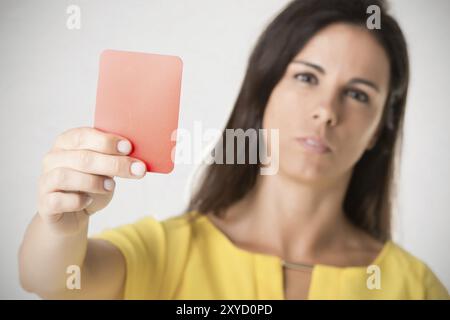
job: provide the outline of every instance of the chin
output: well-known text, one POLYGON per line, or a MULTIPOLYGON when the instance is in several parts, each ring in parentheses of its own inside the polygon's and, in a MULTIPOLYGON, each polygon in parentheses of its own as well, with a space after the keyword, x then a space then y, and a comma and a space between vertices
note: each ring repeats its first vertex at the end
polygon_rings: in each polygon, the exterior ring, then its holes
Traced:
POLYGON ((331 179, 332 175, 328 167, 320 165, 314 165, 303 163, 297 160, 296 162, 292 161, 289 163, 285 163, 280 165, 279 174, 282 174, 300 182, 316 184, 331 179))

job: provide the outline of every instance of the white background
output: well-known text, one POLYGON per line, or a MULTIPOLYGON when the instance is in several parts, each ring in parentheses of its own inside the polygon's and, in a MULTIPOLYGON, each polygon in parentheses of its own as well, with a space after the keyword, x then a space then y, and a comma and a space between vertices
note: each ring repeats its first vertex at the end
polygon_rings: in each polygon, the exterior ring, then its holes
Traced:
MULTIPOLYGON (((179 55, 184 63, 179 127, 192 130, 194 121, 200 121, 204 128, 222 128, 230 112, 242 81, 248 57, 257 37, 266 25, 287 2, 278 0, 250 1, 237 0, 217 1, 206 0, 92 1, 66 1, 56 0, 34 1, 0 0, 0 119, 1 153, 0 274, 0 299, 36 298, 21 289, 18 279, 17 251, 25 229, 36 210, 36 193, 42 158, 51 146, 56 135, 68 128, 93 125, 99 53, 105 48, 179 55), (73 3, 81 8, 81 30, 68 30, 66 8, 73 3)), ((450 223, 450 158, 449 137, 450 99, 448 20, 450 1, 393 0, 392 8, 406 35, 411 55, 412 77, 406 117, 404 158, 401 164, 400 199, 395 220, 395 241, 428 264, 450 290, 450 237, 448 230, 450 223)), ((146 214, 162 219, 177 214, 186 204, 189 178, 195 165, 179 165, 170 175, 148 174, 142 181, 117 179, 116 195, 110 205, 91 220, 90 233, 134 221, 146 214)))

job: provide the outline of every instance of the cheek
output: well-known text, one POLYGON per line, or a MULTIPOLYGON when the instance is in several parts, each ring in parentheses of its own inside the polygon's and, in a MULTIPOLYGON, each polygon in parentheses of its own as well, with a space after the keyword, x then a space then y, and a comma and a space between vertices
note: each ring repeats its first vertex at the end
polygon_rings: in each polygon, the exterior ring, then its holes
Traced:
POLYGON ((348 125, 342 126, 342 130, 338 133, 339 135, 338 148, 337 152, 341 161, 354 165, 362 156, 365 152, 371 139, 375 133, 379 119, 374 119, 374 116, 363 115, 365 116, 355 116, 348 120, 348 125))
POLYGON ((301 120, 301 112, 300 108, 301 104, 301 100, 298 93, 294 90, 288 88, 286 84, 280 83, 273 91, 268 101, 263 118, 263 128, 269 129, 272 128, 280 129, 280 135, 288 131, 296 128, 301 120))
POLYGON ((273 154, 273 149, 271 135, 271 130, 277 130, 278 138, 277 149, 277 158, 280 157, 283 152, 282 150, 286 148, 286 141, 292 126, 291 122, 293 121, 292 110, 292 106, 296 105, 295 98, 292 94, 283 89, 279 84, 272 92, 268 100, 264 113, 262 123, 262 127, 268 135, 266 138, 265 143, 269 154, 273 154))

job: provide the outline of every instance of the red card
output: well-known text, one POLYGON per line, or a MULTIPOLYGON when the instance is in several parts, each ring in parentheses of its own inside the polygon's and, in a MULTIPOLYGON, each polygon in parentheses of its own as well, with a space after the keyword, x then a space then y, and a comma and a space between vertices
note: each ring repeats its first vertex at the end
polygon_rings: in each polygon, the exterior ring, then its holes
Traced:
POLYGON ((94 127, 102 131, 118 134, 130 140, 133 146, 130 156, 141 160, 147 165, 147 171, 163 173, 170 173, 174 167, 172 156, 175 152, 176 141, 171 139, 172 134, 178 127, 180 97, 183 62, 179 57, 175 56, 112 50, 106 50, 101 53, 97 92, 94 127))

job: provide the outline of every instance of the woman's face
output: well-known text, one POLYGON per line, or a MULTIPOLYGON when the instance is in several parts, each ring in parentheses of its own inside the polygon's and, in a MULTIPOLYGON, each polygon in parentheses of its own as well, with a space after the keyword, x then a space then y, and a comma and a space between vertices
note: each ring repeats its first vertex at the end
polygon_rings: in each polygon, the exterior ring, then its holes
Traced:
POLYGON ((268 101, 263 120, 263 129, 279 129, 279 173, 310 181, 336 177, 349 172, 360 158, 364 152, 376 143, 376 137, 389 87, 389 60, 384 50, 370 33, 362 27, 339 23, 328 26, 316 34, 287 66, 285 73, 273 90, 268 101), (319 136, 326 141, 332 151, 325 153, 317 153, 304 146, 300 138, 306 136, 319 136))

